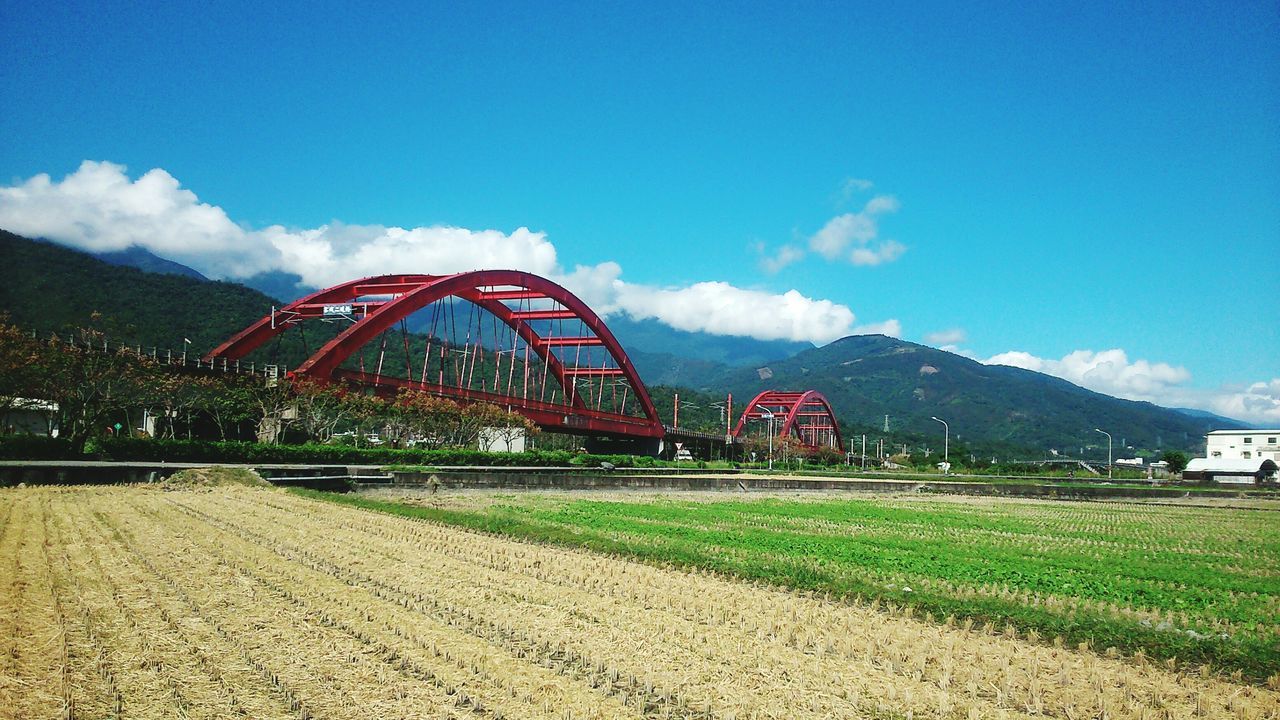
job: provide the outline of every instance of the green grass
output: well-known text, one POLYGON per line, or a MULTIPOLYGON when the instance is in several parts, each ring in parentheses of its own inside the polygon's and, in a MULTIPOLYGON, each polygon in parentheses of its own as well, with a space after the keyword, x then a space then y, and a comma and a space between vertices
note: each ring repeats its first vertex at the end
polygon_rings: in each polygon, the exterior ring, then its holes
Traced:
POLYGON ((1107 503, 1032 502, 991 499, 958 502, 929 498, 762 500, 592 499, 577 495, 502 495, 489 504, 425 507, 359 497, 296 491, 340 503, 518 538, 585 548, 669 565, 718 571, 789 588, 832 593, 837 596, 911 605, 938 618, 954 615, 1093 646, 1211 665, 1262 680, 1280 671, 1280 514, 1266 510, 1107 503))

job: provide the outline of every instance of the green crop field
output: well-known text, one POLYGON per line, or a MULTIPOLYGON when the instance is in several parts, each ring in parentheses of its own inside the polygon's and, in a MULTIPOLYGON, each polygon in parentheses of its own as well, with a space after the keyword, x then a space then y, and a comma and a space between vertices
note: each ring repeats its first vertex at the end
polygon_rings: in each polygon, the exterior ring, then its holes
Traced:
POLYGON ((328 496, 336 501, 533 540, 588 548, 678 566, 713 571, 859 601, 907 607, 941 622, 984 626, 990 631, 1094 647, 1172 662, 1199 663, 1273 684, 1280 679, 1280 515, 1265 502, 1246 507, 911 497, 783 497, 747 499, 716 495, 484 494, 383 498, 328 496))

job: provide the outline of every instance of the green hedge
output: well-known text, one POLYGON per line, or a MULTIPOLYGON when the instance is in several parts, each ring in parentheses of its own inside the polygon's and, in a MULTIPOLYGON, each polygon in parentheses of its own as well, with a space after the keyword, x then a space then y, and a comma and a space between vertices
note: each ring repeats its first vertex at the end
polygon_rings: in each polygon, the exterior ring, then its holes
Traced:
POLYGON ((76 453, 71 443, 66 439, 37 435, 0 435, 0 459, 45 460, 83 459, 83 456, 76 453))
POLYGON ((212 462, 225 463, 296 463, 350 465, 505 466, 558 466, 573 465, 592 467, 606 461, 618 467, 632 467, 638 459, 631 456, 597 455, 583 455, 565 451, 529 451, 517 453, 486 452, 457 448, 432 450, 418 449, 356 448, 351 446, 318 444, 288 445, 192 440, 167 440, 120 438, 109 438, 97 441, 94 455, 100 459, 122 461, 212 462))

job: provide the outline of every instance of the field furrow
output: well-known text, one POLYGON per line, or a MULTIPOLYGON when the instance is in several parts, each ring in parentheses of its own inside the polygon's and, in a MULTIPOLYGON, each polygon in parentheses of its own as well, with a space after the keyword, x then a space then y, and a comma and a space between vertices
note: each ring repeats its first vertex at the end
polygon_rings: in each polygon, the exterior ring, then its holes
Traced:
MULTIPOLYGON (((677 570, 592 552, 533 544, 267 490, 242 488, 182 492, 108 487, 8 490, 0 494, 0 630, 0 718, 38 717, 343 718, 379 717, 597 719, 686 718, 697 720, 756 718, 1163 718, 1280 719, 1280 695, 1275 690, 1170 665, 1048 641, 1004 625, 919 616, 913 607, 876 601, 855 602, 742 581, 724 574, 677 570)), ((828 532, 821 523, 795 525, 828 532)))

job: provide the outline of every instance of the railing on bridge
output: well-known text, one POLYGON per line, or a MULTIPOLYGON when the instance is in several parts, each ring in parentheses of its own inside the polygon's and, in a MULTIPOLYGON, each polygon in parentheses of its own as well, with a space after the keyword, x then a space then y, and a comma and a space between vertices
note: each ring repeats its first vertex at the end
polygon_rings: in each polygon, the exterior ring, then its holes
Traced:
MULTIPOLYGON (((194 354, 156 346, 146 346, 111 340, 108 336, 95 334, 90 337, 78 336, 73 333, 69 334, 49 333, 44 340, 94 352, 109 353, 124 353, 148 360, 169 368, 236 374, 258 375, 270 379, 283 375, 286 370, 275 364, 261 364, 254 362, 242 362, 238 359, 206 359, 194 354)), ((35 340, 42 339, 37 331, 30 333, 35 340)))

